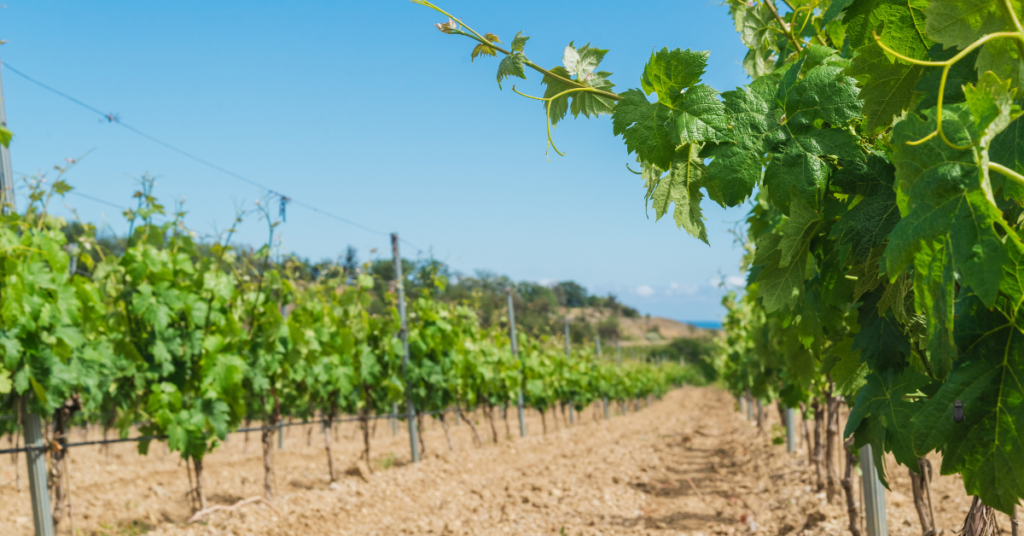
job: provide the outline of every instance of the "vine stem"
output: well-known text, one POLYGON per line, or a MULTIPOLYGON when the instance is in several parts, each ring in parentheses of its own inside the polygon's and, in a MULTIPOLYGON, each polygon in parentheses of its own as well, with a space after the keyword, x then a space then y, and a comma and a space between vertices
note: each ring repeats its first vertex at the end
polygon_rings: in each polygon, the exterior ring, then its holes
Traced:
POLYGON ((793 34, 791 30, 779 14, 772 0, 764 0, 766 7, 767 5, 775 18, 782 28, 782 29, 785 34, 794 45, 798 54, 803 48, 800 43, 793 34))
POLYGON ((873 36, 877 44, 886 52, 898 58, 911 64, 924 66, 943 67, 937 101, 937 123, 936 130, 917 141, 907 142, 908 145, 916 146, 926 142, 938 134, 948 146, 958 150, 966 150, 974 145, 959 146, 948 140, 942 128, 942 116, 944 93, 949 71, 953 65, 986 42, 990 40, 1001 38, 1015 38, 1020 42, 1024 41, 1024 32, 1017 32, 997 32, 983 36, 948 60, 942 61, 928 61, 911 58, 893 50, 883 43, 877 33, 873 31, 873 36))
POLYGON ((594 93, 599 93, 600 91, 590 87, 574 88, 568 89, 548 98, 537 97, 525 94, 517 90, 513 84, 512 90, 519 95, 531 99, 545 102, 548 143, 553 150, 560 156, 564 156, 564 153, 560 152, 554 144, 550 131, 551 129, 550 111, 552 101, 571 93, 583 91, 594 93))
POLYGON ((995 171, 1014 181, 1023 186, 1024 186, 1024 176, 1000 164, 993 162, 989 162, 988 167, 990 170, 995 171))
MULTIPOLYGON (((561 76, 541 67, 524 57, 523 63, 536 71, 561 81, 569 85, 576 86, 580 89, 585 89, 595 93, 617 101, 623 98, 617 93, 592 88, 581 83, 561 76)), ((513 53, 489 41, 459 19, 458 24, 470 32, 466 33, 459 30, 453 30, 452 33, 457 33, 473 39, 502 53, 507 56, 513 53)), ((443 14, 453 20, 458 20, 446 11, 426 0, 409 0, 415 3, 430 8, 443 14)))

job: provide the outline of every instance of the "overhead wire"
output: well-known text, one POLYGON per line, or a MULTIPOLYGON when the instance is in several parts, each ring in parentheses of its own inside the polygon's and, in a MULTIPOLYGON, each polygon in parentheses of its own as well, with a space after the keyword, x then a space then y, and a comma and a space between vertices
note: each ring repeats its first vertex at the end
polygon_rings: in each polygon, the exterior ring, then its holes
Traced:
MULTIPOLYGON (((288 203, 292 203, 322 215, 370 233, 382 236, 387 236, 391 234, 367 226, 283 194, 256 181, 221 166, 145 132, 121 120, 118 114, 110 112, 105 112, 30 76, 12 66, 7 62, 0 62, 0 66, 30 82, 100 116, 109 123, 116 124, 154 143, 212 169, 263 190, 278 197, 280 201, 280 214, 283 221, 285 214, 285 208, 288 203)), ((406 239, 399 237, 399 241, 411 247, 419 253, 425 251, 406 239)), ((111 206, 118 206, 112 203, 94 198, 85 194, 75 194, 111 206)))
MULTIPOLYGON (((128 210, 127 207, 122 206, 115 203, 86 194, 81 192, 76 189, 70 189, 67 193, 80 197, 115 208, 122 211, 128 210)), ((18 171, 13 171, 14 174, 24 177, 32 176, 30 174, 18 171)))

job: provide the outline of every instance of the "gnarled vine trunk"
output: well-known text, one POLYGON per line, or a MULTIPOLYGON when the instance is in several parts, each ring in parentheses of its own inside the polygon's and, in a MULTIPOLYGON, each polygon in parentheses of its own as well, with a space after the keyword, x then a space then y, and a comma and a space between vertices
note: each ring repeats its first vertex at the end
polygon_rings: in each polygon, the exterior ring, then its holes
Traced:
POLYGON ((845 492, 849 522, 848 527, 852 536, 861 536, 862 532, 861 530, 858 495, 854 493, 854 469, 856 462, 856 458, 853 453, 852 446, 854 441, 852 437, 844 441, 845 463, 845 468, 844 477, 841 482, 842 487, 845 492))
POLYGON ((203 475, 203 462, 202 458, 193 458, 193 465, 195 476, 195 494, 199 502, 199 509, 203 510, 207 508, 207 504, 205 494, 202 475, 203 475))
POLYGON ((808 458, 808 464, 813 464, 814 459, 813 454, 813 445, 806 417, 806 406, 802 403, 800 404, 801 412, 801 425, 804 437, 804 444, 805 442, 808 458))
POLYGON ((249 433, 249 429, 251 425, 251 418, 246 417, 244 421, 244 427, 246 430, 244 434, 243 450, 243 454, 247 454, 248 450, 250 436, 249 433))
POLYGON ((974 496, 970 509, 965 519, 962 527, 956 532, 961 536, 996 536, 1000 533, 994 509, 985 505, 978 496, 974 496))
POLYGON ((462 410, 459 404, 456 404, 456 410, 459 418, 460 418, 469 425, 473 434, 474 443, 482 446, 482 441, 479 434, 478 430, 475 424, 472 420, 468 418, 462 410))
POLYGON ((331 408, 324 417, 324 422, 322 425, 322 429, 325 441, 325 449, 327 457, 330 481, 335 482, 337 478, 331 448, 331 430, 336 412, 336 408, 332 407, 331 408))
POLYGON ((825 479, 823 473, 824 447, 822 435, 822 431, 825 426, 825 409, 817 400, 812 403, 812 407, 814 411, 814 432, 813 463, 815 467, 816 477, 816 491, 822 491, 825 487, 825 479))
POLYGON ((273 464, 273 439, 274 433, 277 429, 279 418, 275 412, 268 416, 261 431, 261 440, 263 457, 264 473, 264 494, 267 500, 273 500, 274 465, 273 464))
POLYGON ((841 398, 831 396, 831 386, 826 396, 827 420, 825 457, 826 467, 826 490, 827 500, 830 504, 838 493, 838 485, 839 481, 838 472, 835 462, 835 457, 836 448, 839 442, 839 414, 841 398))
POLYGON ((70 421, 74 413, 81 409, 81 401, 79 395, 75 394, 70 397, 59 407, 53 413, 53 441, 58 445, 50 451, 51 473, 51 481, 54 492, 54 503, 52 512, 54 532, 57 532, 66 516, 70 516, 70 489, 69 485, 67 440, 70 429, 70 421))
POLYGON ((509 403, 505 400, 503 407, 503 418, 506 430, 506 438, 510 440, 512 436, 508 416, 509 403))
POLYGON ((932 467, 930 461, 925 458, 918 458, 918 472, 911 468, 907 468, 911 479, 914 502, 922 528, 922 536, 934 536, 937 532, 933 507, 931 499, 930 486, 932 479, 932 467))
POLYGON ((442 425, 450 451, 455 451, 452 439, 450 433, 449 427, 446 420, 445 413, 439 413, 439 419, 442 425))
POLYGON ((373 469, 371 461, 371 445, 370 438, 369 409, 365 404, 360 413, 359 419, 364 441, 364 458, 368 469, 370 473, 373 473, 373 469))
POLYGON ((545 412, 542 410, 538 413, 540 413, 542 424, 543 435, 546 435, 547 431, 545 412))
POLYGON ((499 440, 496 428, 494 416, 494 406, 488 402, 486 404, 485 411, 487 415, 492 432, 493 440, 494 443, 497 444, 499 440))

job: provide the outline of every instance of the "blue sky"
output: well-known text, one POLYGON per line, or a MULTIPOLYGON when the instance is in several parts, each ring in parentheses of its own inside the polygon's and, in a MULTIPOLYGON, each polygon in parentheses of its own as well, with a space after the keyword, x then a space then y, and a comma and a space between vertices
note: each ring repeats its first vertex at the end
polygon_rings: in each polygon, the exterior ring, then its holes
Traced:
MULTIPOLYGON (((543 106, 497 87, 495 58, 470 59, 471 41, 435 30, 442 15, 404 0, 365 2, 90 2, 9 0, 0 13, 0 58, 21 71, 157 137, 294 198, 383 232, 399 231, 404 239, 464 272, 484 269, 535 282, 574 279, 598 294, 612 292, 642 312, 685 320, 719 319, 721 290, 712 284, 720 275, 737 284, 740 251, 726 231, 745 216, 746 208, 725 210, 705 202, 710 248, 677 228, 668 217, 659 222, 645 216, 641 179, 625 169, 633 161, 607 119, 565 121, 553 133, 565 156, 546 159, 543 106)), ((229 226, 236 205, 251 206, 261 190, 171 152, 5 71, 3 81, 14 171, 24 173, 48 172, 57 164, 91 151, 68 175, 79 192, 120 205, 128 205, 140 174, 157 175, 156 194, 169 206, 184 196, 188 224, 202 234, 229 226)), ((712 51, 705 81, 722 92, 748 81, 740 65, 744 52, 726 8, 703 0, 653 1, 635 5, 600 0, 494 1, 442 0, 441 5, 481 32, 494 32, 507 43, 518 30, 531 37, 525 53, 538 64, 555 67, 569 41, 611 49, 602 66, 620 91, 636 86, 651 51, 668 46, 712 51)), ((292 205, 282 228, 283 248, 314 259, 338 256, 352 243, 365 261, 373 247, 385 255, 388 239, 292 205)), ((65 199, 85 219, 123 232, 127 227, 118 210, 78 196, 65 199)), ((264 238, 264 225, 252 217, 240 227, 239 242, 258 245, 264 238)), ((517 89, 542 95, 540 76, 530 70, 517 89)), ((409 258, 418 253, 403 245, 409 258)))

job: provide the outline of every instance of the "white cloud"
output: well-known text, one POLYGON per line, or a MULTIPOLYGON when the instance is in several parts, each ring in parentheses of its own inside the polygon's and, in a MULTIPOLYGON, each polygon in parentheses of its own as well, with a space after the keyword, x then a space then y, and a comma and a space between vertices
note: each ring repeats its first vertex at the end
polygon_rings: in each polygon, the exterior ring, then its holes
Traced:
MULTIPOLYGON (((726 276, 724 280, 725 285, 726 288, 744 288, 746 284, 746 278, 742 276, 734 275, 732 276, 726 276)), ((724 281, 721 277, 715 277, 709 280, 709 284, 713 287, 720 287, 724 281)))
POLYGON ((669 286, 665 293, 667 295, 673 295, 677 294, 690 295, 696 294, 699 290, 698 284, 687 284, 683 285, 673 282, 669 286))
POLYGON ((538 280, 539 284, 547 287, 551 287, 555 285, 557 282, 553 279, 545 278, 543 278, 538 280))
POLYGON ((636 294, 646 297, 653 295, 655 291, 651 286, 647 285, 641 285, 635 289, 636 294))

